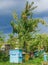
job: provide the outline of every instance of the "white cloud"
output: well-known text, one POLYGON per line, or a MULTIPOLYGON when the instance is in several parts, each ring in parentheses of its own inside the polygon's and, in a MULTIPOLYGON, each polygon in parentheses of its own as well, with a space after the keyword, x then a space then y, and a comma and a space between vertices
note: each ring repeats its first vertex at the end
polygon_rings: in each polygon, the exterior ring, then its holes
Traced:
POLYGON ((30 3, 33 1, 35 2, 35 7, 37 5, 38 6, 36 10, 34 11, 38 12, 42 12, 48 10, 48 0, 28 0, 30 3))
POLYGON ((38 6, 35 10, 34 14, 35 13, 40 12, 38 13, 45 11, 47 11, 48 9, 48 0, 4 0, 0 0, 0 12, 3 12, 1 11, 6 12, 11 12, 11 10, 15 8, 16 9, 20 9, 24 8, 24 5, 26 1, 29 1, 31 3, 33 1, 34 1, 35 4, 33 5, 38 6))
POLYGON ((15 1, 11 0, 13 1, 9 0, 11 1, 7 0, 9 1, 6 0, 2 1, 4 0, 0 1, 0 9, 5 9, 14 5, 15 5, 15 1))
POLYGON ((40 0, 40 2, 36 5, 38 5, 38 9, 37 7, 38 12, 42 12, 48 10, 48 5, 47 7, 48 3, 48 0, 40 0))
POLYGON ((23 8, 24 4, 25 1, 21 0, 20 1, 18 0, 0 0, 0 12, 6 13, 7 12, 11 12, 11 10, 16 9, 23 8))

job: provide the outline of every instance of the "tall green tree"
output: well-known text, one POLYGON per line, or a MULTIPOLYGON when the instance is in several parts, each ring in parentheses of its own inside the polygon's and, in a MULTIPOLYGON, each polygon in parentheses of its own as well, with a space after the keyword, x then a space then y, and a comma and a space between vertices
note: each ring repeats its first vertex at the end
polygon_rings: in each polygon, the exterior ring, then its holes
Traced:
POLYGON ((32 38, 32 36, 31 32, 35 32, 37 27, 38 27, 38 23, 46 24, 45 23, 45 21, 41 19, 35 18, 33 18, 33 11, 36 7, 37 9, 37 6, 34 7, 34 5, 33 7, 34 3, 33 1, 30 5, 27 1, 25 8, 21 14, 20 18, 19 19, 15 11, 13 14, 13 18, 14 18, 12 22, 11 20, 11 25, 13 29, 13 33, 19 34, 18 35, 18 36, 20 47, 22 46, 23 50, 27 52, 27 49, 29 48, 28 45, 29 47, 29 42, 32 38))

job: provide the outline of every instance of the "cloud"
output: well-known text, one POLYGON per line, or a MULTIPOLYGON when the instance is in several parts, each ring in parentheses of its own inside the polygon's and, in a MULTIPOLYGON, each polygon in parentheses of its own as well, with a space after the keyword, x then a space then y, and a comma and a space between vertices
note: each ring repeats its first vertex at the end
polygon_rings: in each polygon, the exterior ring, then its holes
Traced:
POLYGON ((38 6, 36 10, 34 11, 38 12, 42 12, 48 10, 48 5, 47 7, 48 3, 48 0, 27 0, 31 3, 33 1, 36 3, 33 5, 37 6, 36 5, 38 6))
POLYGON ((11 0, 13 1, 9 0, 11 1, 7 0, 4 0, 0 1, 0 9, 6 9, 7 8, 15 5, 15 1, 11 0))
POLYGON ((48 6, 48 0, 40 0, 38 4, 37 2, 38 7, 37 10, 39 12, 47 11, 48 9, 47 4, 48 6))
POLYGON ((22 1, 24 0, 0 0, 0 12, 4 13, 9 12, 10 12, 15 9, 20 9, 21 8, 22 9, 24 5, 25 1, 26 0, 22 1))
POLYGON ((34 6, 38 6, 34 11, 35 17, 38 16, 36 17, 40 16, 38 17, 48 16, 47 11, 48 13, 48 6, 47 8, 48 2, 48 0, 4 0, 0 0, 0 16, 2 14, 6 14, 11 13, 15 10, 17 10, 17 12, 19 12, 23 10, 25 6, 26 1, 29 1, 30 4, 32 1, 34 1, 34 6))
POLYGON ((48 0, 4 0, 0 0, 0 12, 7 13, 5 12, 10 12, 14 9, 20 9, 20 11, 23 7, 24 9, 25 3, 27 1, 29 1, 30 4, 32 1, 34 1, 34 5, 37 6, 38 6, 34 11, 34 13, 39 13, 44 11, 48 11, 48 6, 47 8, 48 2, 48 0))

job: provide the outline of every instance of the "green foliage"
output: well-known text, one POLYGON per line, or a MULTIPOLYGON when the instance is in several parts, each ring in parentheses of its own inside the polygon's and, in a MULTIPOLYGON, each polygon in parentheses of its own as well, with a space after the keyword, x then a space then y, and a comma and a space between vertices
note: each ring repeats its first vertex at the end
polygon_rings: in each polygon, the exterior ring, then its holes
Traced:
POLYGON ((16 43, 18 39, 16 39, 18 38, 13 35, 15 34, 11 34, 10 33, 9 38, 7 42, 11 47, 13 50, 15 47, 19 47, 18 46, 16 43))
POLYGON ((48 35, 46 34, 37 34, 31 41, 30 49, 34 51, 34 50, 38 49, 39 51, 44 48, 44 50, 48 52, 48 35))
POLYGON ((9 56, 7 55, 6 54, 4 51, 0 51, 0 62, 4 61, 2 62, 7 61, 9 60, 9 56))
POLYGON ((1 47, 4 43, 4 37, 0 36, 0 49, 1 47))
POLYGON ((10 61, 6 62, 0 62, 0 65, 6 65, 4 64, 9 65, 23 65, 21 64, 26 65, 42 65, 43 58, 35 58, 32 60, 30 60, 26 62, 20 64, 12 63, 8 62, 10 61))
POLYGON ((17 33, 18 35, 19 43, 20 47, 21 47, 27 50, 27 48, 28 48, 30 47, 26 47, 28 46, 28 42, 32 39, 31 31, 32 32, 36 31, 37 26, 38 28, 38 23, 46 24, 45 23, 45 21, 41 19, 37 19, 33 18, 33 11, 37 6, 34 7, 34 5, 33 7, 34 3, 33 1, 30 5, 27 1, 25 8, 21 14, 21 17, 19 19, 16 13, 14 11, 13 18, 14 18, 12 22, 11 20, 11 25, 13 29, 13 33, 17 33), (16 21, 16 22, 15 23, 15 21, 16 21))

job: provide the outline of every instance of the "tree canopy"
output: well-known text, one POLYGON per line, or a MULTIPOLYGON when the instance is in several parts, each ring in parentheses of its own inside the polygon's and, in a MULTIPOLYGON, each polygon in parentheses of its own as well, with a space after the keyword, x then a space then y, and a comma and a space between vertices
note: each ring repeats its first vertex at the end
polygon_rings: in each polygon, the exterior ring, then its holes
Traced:
POLYGON ((46 24, 46 22, 42 19, 37 18, 33 18, 33 10, 38 7, 36 5, 34 8, 33 4, 34 6, 34 2, 33 2, 30 4, 27 2, 25 7, 23 11, 22 10, 21 15, 19 19, 15 11, 13 14, 13 20, 11 21, 11 25, 13 29, 13 33, 19 34, 18 35, 18 36, 20 47, 21 47, 22 45, 23 49, 27 50, 28 42, 32 39, 32 35, 31 32, 35 32, 36 30, 37 27, 38 29, 38 23, 46 24))

